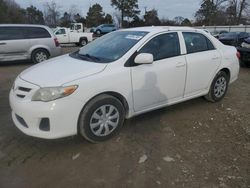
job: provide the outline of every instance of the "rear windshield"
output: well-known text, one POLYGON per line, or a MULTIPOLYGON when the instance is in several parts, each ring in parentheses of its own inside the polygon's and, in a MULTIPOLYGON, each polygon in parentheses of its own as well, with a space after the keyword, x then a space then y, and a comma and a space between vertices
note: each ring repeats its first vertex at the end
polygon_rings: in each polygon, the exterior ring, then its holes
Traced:
POLYGON ((35 27, 0 27, 0 40, 14 40, 27 39, 44 38, 51 38, 51 36, 47 30, 43 28, 35 27))

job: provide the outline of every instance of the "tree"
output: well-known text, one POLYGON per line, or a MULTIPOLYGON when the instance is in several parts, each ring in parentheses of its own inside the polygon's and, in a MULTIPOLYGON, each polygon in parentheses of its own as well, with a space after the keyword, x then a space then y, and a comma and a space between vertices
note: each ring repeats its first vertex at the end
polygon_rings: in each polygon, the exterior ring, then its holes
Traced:
POLYGON ((190 26, 191 28, 192 24, 191 21, 187 18, 186 18, 182 21, 181 25, 184 26, 190 26))
POLYGON ((151 10, 146 12, 144 16, 145 21, 145 25, 149 26, 156 25, 160 25, 161 23, 158 17, 158 13, 157 10, 153 9, 151 10))
POLYGON ((57 27, 59 25, 60 19, 60 7, 54 2, 56 1, 51 1, 53 2, 47 2, 45 5, 44 9, 45 9, 44 13, 44 17, 46 25, 48 25, 50 27, 57 27))
POLYGON ((103 22, 105 13, 104 14, 103 9, 101 5, 97 3, 95 4, 89 8, 89 10, 86 17, 87 26, 90 27, 97 26, 101 24, 103 22))
POLYGON ((214 24, 213 20, 214 22, 215 11, 216 13, 216 7, 213 1, 209 0, 203 0, 201 5, 200 9, 196 12, 195 17, 197 21, 198 22, 203 25, 212 25, 214 24))
POLYGON ((5 20, 5 23, 25 23, 25 10, 21 8, 20 7, 14 0, 7 0, 9 1, 4 0, 3 7, 6 9, 3 11, 6 16, 3 17, 7 18, 6 17, 8 18, 5 20))
POLYGON ((176 16, 178 17, 175 17, 173 21, 177 24, 175 25, 181 25, 182 23, 182 22, 186 19, 181 16, 176 16))
POLYGON ((43 18, 43 13, 35 7, 33 6, 29 6, 31 7, 26 8, 25 13, 26 17, 25 15, 26 19, 26 23, 33 24, 45 24, 44 17, 43 18))
POLYGON ((229 0, 228 6, 226 10, 226 12, 228 16, 228 20, 230 24, 237 24, 237 25, 241 23, 242 21, 244 11, 248 9, 247 8, 249 5, 246 0, 229 0))
POLYGON ((109 24, 113 23, 113 19, 111 15, 110 14, 106 14, 104 20, 104 22, 109 24))
POLYGON ((5 1, 4 0, 0 0, 0 23, 8 23, 9 19, 7 13, 8 6, 7 5, 5 1))
POLYGON ((121 24, 123 27, 124 18, 132 18, 140 13, 140 12, 138 4, 138 0, 111 0, 111 5, 115 7, 115 8, 121 12, 121 24))
POLYGON ((83 17, 79 15, 81 14, 78 13, 73 16, 74 22, 79 23, 83 23, 81 24, 86 25, 86 19, 83 17))
POLYGON ((66 12, 65 12, 63 16, 60 20, 61 21, 60 26, 63 27, 68 27, 66 28, 70 27, 70 23, 72 22, 71 17, 71 15, 66 12))

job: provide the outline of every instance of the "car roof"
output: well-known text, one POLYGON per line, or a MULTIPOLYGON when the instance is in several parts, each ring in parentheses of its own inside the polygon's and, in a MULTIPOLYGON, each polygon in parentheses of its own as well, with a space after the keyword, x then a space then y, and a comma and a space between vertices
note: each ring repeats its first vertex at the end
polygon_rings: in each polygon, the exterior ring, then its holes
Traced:
POLYGON ((0 24, 0 27, 39 27, 46 28, 47 30, 48 27, 44 25, 29 24, 0 24))
POLYGON ((150 32, 168 31, 196 31, 201 29, 197 29, 189 27, 183 27, 167 26, 148 26, 146 27, 140 27, 125 29, 123 30, 131 31, 135 31, 150 32))

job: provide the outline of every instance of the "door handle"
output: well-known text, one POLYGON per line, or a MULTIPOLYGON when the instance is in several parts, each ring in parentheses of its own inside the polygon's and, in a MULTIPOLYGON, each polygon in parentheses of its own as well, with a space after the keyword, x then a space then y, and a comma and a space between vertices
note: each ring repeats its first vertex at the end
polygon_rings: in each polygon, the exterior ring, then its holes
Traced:
POLYGON ((218 57, 213 57, 212 60, 218 60, 220 58, 218 57))
POLYGON ((186 66, 186 64, 182 62, 180 62, 176 64, 176 67, 179 68, 186 66))
POLYGON ((0 43, 0 45, 6 45, 6 43, 0 43))

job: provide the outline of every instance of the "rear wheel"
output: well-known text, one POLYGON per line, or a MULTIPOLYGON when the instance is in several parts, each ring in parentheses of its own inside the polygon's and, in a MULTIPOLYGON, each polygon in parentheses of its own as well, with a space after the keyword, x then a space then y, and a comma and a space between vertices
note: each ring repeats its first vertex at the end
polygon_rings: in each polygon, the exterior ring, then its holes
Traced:
POLYGON ((112 96, 104 94, 105 95, 100 95, 95 98, 88 103, 81 113, 78 124, 78 128, 80 135, 87 139, 89 141, 95 143, 107 140, 116 134, 122 126, 124 122, 125 115, 125 111, 123 106, 121 102, 116 98, 112 96))
POLYGON ((226 72, 222 71, 220 71, 216 76, 213 81, 211 85, 209 93, 205 96, 206 99, 211 102, 217 102, 223 99, 226 94, 228 87, 229 81, 229 77, 226 72))
POLYGON ((44 61, 48 59, 49 59, 49 54, 47 50, 42 49, 38 49, 36 50, 32 53, 31 58, 34 64, 35 63, 39 63, 44 61))
POLYGON ((99 30, 97 30, 96 33, 97 35, 101 35, 101 31, 99 30))
POLYGON ((81 45, 79 46, 84 46, 88 44, 88 43, 87 39, 81 39, 79 44, 81 45))

